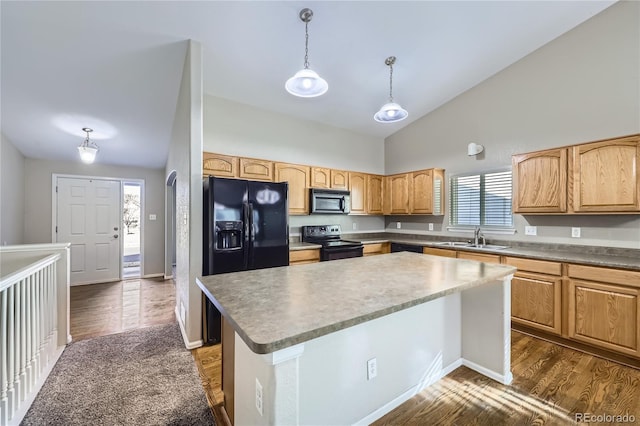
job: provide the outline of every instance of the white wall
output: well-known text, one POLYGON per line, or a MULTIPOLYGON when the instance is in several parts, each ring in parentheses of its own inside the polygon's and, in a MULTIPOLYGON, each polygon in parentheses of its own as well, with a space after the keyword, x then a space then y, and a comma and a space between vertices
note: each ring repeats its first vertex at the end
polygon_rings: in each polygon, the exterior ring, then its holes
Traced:
MULTIPOLYGON (((195 282, 196 276, 202 275, 202 168, 202 60, 200 43, 189 41, 173 126, 171 142, 165 173, 165 180, 174 170, 177 174, 176 183, 176 274, 174 278, 176 285, 176 310, 187 348, 196 347, 202 345, 201 332, 201 292, 195 282), (181 318, 184 309, 185 318, 181 318)), ((167 224, 169 231, 172 224, 167 224)))
POLYGON ((0 158, 0 244, 5 245, 12 245, 23 244, 24 238, 24 214, 25 202, 24 192, 25 188, 24 183, 24 172, 25 158, 5 136, 1 133, 0 158))
POLYGON ((52 174, 58 174, 144 180, 144 221, 143 276, 162 274, 164 270, 164 188, 163 179, 164 171, 160 169, 148 169, 137 167, 114 166, 97 163, 87 165, 79 161, 75 162, 51 161, 26 158, 25 163, 24 183, 25 187, 24 236, 24 243, 52 243, 52 174), (149 221, 149 214, 155 214, 158 218, 154 221, 149 221))
MULTIPOLYGON (((321 124, 313 121, 299 119, 216 97, 204 95, 204 151, 247 157, 378 174, 384 174, 384 143, 382 139, 363 135, 346 130, 321 124)), ((290 216, 291 235, 296 235, 301 225, 324 224, 340 224, 344 231, 353 231, 353 223, 357 231, 384 230, 384 219, 380 216, 354 216, 315 215, 311 216, 290 216)))
MULTIPOLYGON (((385 172, 389 174, 431 167, 445 167, 447 175, 510 167, 512 154, 626 135, 640 132, 640 2, 620 2, 553 41, 388 138, 385 142, 385 172), (466 146, 470 141, 485 145, 485 153, 478 158, 466 156, 466 146)), ((522 240, 640 248, 640 216, 544 217, 516 215, 515 222, 518 232, 514 238, 522 240), (527 223, 538 226, 538 237, 524 237, 524 227, 527 223), (581 240, 570 238, 570 226, 583 227, 581 240)), ((414 218, 391 217, 386 220, 387 230, 395 230, 396 221, 401 220, 403 229, 426 230, 428 222, 434 222, 440 235, 449 218, 414 218)))

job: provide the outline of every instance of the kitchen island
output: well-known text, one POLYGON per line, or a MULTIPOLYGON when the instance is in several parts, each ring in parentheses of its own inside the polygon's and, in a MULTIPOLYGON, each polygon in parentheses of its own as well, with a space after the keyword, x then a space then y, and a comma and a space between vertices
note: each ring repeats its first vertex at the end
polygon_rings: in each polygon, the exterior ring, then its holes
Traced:
POLYGON ((222 360, 233 364, 233 403, 234 423, 238 425, 299 424, 368 424, 462 364, 505 384, 510 383, 510 282, 514 267, 403 252, 385 255, 200 277, 196 282, 219 310, 234 333, 232 340, 235 347, 233 360, 222 360))

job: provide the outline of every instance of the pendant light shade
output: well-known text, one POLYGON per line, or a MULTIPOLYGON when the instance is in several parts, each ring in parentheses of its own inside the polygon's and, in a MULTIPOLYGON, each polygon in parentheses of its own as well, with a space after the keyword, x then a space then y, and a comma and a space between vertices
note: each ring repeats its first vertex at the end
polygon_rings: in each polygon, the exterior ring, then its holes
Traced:
POLYGON ((393 65, 396 59, 393 55, 385 60, 385 64, 390 67, 390 79, 389 102, 383 105, 378 112, 374 115, 374 119, 378 122, 383 123, 391 123, 403 120, 408 117, 408 112, 397 103, 393 102, 392 87, 393 65))
POLYGON ((83 142, 78 148, 79 153, 81 161, 87 164, 91 164, 95 161, 96 155, 100 148, 94 142, 90 141, 89 134, 94 129, 88 128, 81 129, 87 134, 86 138, 83 142))
POLYGON ((327 92, 328 88, 328 83, 315 72, 309 68, 308 55, 308 24, 313 17, 313 13, 311 9, 305 8, 300 11, 299 16, 302 21, 305 22, 305 47, 304 68, 296 73, 295 75, 287 80, 285 86, 286 90, 292 95, 300 97, 317 97, 327 92))

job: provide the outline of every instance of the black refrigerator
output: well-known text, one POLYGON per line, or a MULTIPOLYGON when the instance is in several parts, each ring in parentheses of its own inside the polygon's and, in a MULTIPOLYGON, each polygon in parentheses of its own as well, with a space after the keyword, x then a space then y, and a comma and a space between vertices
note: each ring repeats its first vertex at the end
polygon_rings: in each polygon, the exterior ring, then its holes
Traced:
MULTIPOLYGON (((287 266, 289 262, 288 203, 288 184, 212 177, 206 177, 203 182, 204 207, 203 222, 203 275, 210 275, 281 266, 287 266)), ((206 344, 221 342, 221 316, 216 307, 204 295, 203 338, 206 344)))

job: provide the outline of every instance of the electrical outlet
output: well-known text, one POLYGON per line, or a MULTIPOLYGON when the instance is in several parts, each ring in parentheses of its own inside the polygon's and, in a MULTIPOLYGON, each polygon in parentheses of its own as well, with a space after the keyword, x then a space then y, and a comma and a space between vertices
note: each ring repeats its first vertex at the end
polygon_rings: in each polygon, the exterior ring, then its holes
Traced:
POLYGON ((401 229, 401 222, 397 222, 396 225, 397 229, 401 229))
POLYGON ((428 225, 428 229, 429 231, 433 231, 434 229, 434 225, 433 223, 429 223, 428 225))
POLYGON ((255 386, 256 394, 255 402, 256 408, 262 417, 263 413, 263 390, 261 385, 258 379, 256 378, 255 386))
POLYGON ((537 234, 537 227, 535 226, 525 226, 525 235, 536 236, 537 234))
POLYGON ((373 358, 367 361, 367 380, 371 380, 377 376, 377 358, 373 358))
POLYGON ((357 230, 357 223, 355 222, 353 223, 352 224, 352 228, 353 230, 357 230))
POLYGON ((571 230, 571 237, 574 238, 580 238, 581 236, 581 228, 579 227, 572 227, 571 230))
POLYGON ((149 219, 150 221, 154 221, 157 220, 157 215, 155 214, 149 214, 149 219))

